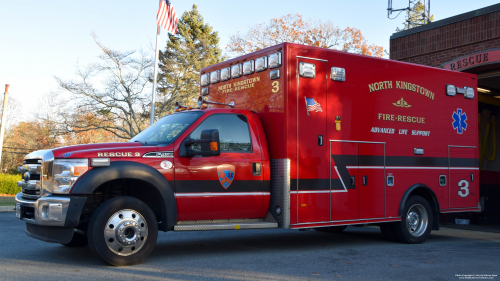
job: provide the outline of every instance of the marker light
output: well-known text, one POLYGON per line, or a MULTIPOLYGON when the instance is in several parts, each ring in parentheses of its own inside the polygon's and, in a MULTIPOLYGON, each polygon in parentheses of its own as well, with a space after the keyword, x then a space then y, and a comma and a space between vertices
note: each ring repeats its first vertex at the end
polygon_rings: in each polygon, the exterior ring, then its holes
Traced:
POLYGON ((221 69, 220 73, 220 77, 221 81, 226 81, 230 79, 231 78, 230 71, 230 67, 225 68, 221 69))
POLYGON ((346 77, 345 69, 344 68, 332 67, 331 70, 331 80, 335 81, 339 81, 341 82, 345 81, 346 77))
POLYGON ((456 87, 453 85, 447 84, 446 87, 446 94, 449 96, 455 96, 456 94, 456 87))
POLYGON ((218 147, 217 142, 210 142, 210 147, 211 151, 217 151, 218 149, 218 147))
POLYGON ((279 52, 269 55, 269 68, 273 68, 280 67, 281 65, 281 52, 279 52))
POLYGON ((258 72, 263 71, 267 69, 267 56, 262 56, 264 57, 257 58, 255 61, 255 68, 256 72, 258 72))
POLYGON ((240 64, 236 64, 231 67, 231 74, 232 78, 237 78, 241 76, 242 76, 242 65, 240 64))
POLYGON ((459 94, 465 94, 466 91, 465 87, 463 88, 456 87, 456 92, 459 94))
POLYGON ((220 80, 220 70, 218 70, 211 72, 210 75, 211 84, 214 84, 219 82, 220 80))
POLYGON ((311 63, 300 62, 299 65, 299 74, 301 77, 314 78, 315 78, 316 71, 315 70, 315 64, 311 63))
POLYGON ((207 73, 202 75, 201 76, 200 82, 201 86, 206 86, 210 84, 209 77, 210 79, 210 75, 211 74, 207 73))
POLYGON ((277 69, 270 72, 270 78, 271 80, 280 78, 280 71, 281 70, 277 69))
POLYGON ((243 63, 243 73, 244 75, 248 75, 254 73, 254 60, 250 60, 243 63))
POLYGON ((473 99, 474 97, 474 89, 471 87, 466 87, 466 91, 464 97, 469 99, 473 99))
POLYGON ((91 161, 91 166, 94 167, 105 167, 110 166, 110 158, 92 158, 91 161))

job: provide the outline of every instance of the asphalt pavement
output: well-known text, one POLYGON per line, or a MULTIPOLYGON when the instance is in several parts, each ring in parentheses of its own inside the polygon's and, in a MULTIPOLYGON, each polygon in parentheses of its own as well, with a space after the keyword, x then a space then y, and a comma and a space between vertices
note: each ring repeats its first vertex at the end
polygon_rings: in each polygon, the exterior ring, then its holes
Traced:
POLYGON ((160 232, 155 250, 142 264, 126 267, 115 267, 106 265, 93 255, 89 247, 79 248, 68 248, 61 245, 43 242, 29 237, 24 233, 24 223, 14 218, 14 213, 0 213, 0 239, 4 242, 0 254, 0 280, 53 280, 70 278, 74 280, 259 280, 463 280, 500 280, 500 239, 496 240, 500 234, 494 233, 489 236, 479 236, 472 231, 445 229, 439 234, 435 231, 424 244, 412 245, 386 241, 377 227, 349 227, 341 234, 331 234, 314 231, 285 230, 281 229, 199 232, 160 232), (454 237, 461 232, 463 237, 454 237))

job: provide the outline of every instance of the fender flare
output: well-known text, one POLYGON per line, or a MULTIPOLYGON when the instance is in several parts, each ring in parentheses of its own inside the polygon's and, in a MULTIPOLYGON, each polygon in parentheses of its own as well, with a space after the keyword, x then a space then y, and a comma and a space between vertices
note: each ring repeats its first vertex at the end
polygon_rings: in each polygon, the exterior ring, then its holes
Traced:
POLYGON ((103 167, 93 168, 89 170, 76 182, 69 194, 92 194, 96 188, 109 181, 120 179, 135 179, 144 181, 154 186, 162 197, 161 216, 162 224, 159 225, 160 230, 166 231, 172 229, 176 222, 177 216, 177 209, 175 195, 173 189, 165 177, 157 170, 145 164, 129 161, 115 161, 110 163, 110 167, 103 167))
POLYGON ((427 185, 419 183, 418 183, 409 187, 406 191, 402 197, 400 204, 398 213, 401 218, 403 216, 405 204, 412 192, 420 188, 424 189, 427 193, 429 193, 433 201, 429 203, 435 203, 434 204, 430 206, 433 207, 433 211, 434 217, 432 229, 435 230, 439 230, 439 215, 440 211, 439 202, 434 192, 427 185))

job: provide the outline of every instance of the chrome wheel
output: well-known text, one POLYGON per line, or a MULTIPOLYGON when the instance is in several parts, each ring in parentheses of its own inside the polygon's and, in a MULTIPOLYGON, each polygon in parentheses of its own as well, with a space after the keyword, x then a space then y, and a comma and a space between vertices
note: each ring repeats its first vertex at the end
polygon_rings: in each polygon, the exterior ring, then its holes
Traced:
POLYGON ((122 256, 126 256, 134 254, 142 248, 146 241, 148 236, 148 228, 145 218, 139 213, 130 209, 124 209, 113 214, 107 222, 104 229, 104 238, 109 249, 116 254, 122 256))
POLYGON ((409 209, 406 216, 406 225, 408 230, 411 235, 418 237, 422 235, 427 230, 429 222, 428 215, 425 207, 419 204, 413 204, 409 209))

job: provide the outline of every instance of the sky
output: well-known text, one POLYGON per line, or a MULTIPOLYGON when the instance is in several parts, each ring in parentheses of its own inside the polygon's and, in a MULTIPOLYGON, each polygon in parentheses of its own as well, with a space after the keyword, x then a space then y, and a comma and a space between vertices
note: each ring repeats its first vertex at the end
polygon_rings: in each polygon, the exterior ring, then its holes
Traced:
MULTIPOLYGON (((0 22, 0 87, 4 93, 5 84, 10 84, 9 97, 17 100, 21 104, 22 121, 32 118, 40 99, 53 91, 63 95, 53 77, 57 76, 67 80, 76 78, 75 71, 77 64, 83 66, 93 62, 98 62, 99 49, 89 34, 94 31, 103 45, 115 50, 123 51, 144 49, 148 50, 155 45, 156 35, 156 16, 159 0, 91 0, 81 1, 67 0, 25 1, 0 0, 0 9, 2 16, 0 22)), ((246 33, 250 27, 289 14, 301 14, 304 19, 331 21, 340 28, 351 27, 359 29, 370 44, 380 45, 389 51, 389 39, 398 27, 402 28, 405 17, 403 13, 393 20, 387 18, 388 0, 312 0, 306 1, 292 0, 256 1, 200 0, 170 0, 179 18, 196 4, 206 23, 210 24, 220 36, 220 46, 223 50, 229 41, 229 37, 237 32, 246 33)), ((496 4, 496 0, 431 0, 431 12, 435 21, 496 4)), ((408 5, 408 0, 393 0, 393 9, 403 8, 408 5)), ((160 49, 166 48, 166 32, 162 30, 160 41, 160 49)))

